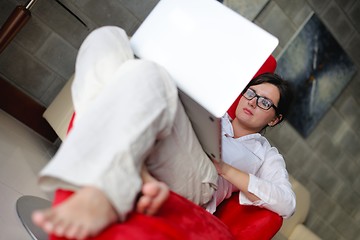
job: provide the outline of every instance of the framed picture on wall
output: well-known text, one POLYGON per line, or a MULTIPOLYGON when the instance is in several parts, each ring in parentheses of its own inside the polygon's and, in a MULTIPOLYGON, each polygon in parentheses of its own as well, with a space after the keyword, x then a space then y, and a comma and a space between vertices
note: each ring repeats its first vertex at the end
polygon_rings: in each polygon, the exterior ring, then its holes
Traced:
POLYGON ((317 16, 316 14, 312 14, 299 32, 281 54, 278 61, 277 73, 284 78, 292 82, 295 92, 295 100, 289 115, 288 120, 293 126, 303 137, 308 137, 319 121, 325 114, 342 91, 352 78, 356 71, 355 65, 317 16))

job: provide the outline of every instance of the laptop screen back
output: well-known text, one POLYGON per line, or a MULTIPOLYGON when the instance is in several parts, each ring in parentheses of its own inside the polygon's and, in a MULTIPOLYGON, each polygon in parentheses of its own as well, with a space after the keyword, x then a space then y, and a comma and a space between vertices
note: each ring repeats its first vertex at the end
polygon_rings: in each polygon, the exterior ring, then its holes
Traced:
MULTIPOLYGON (((183 94, 188 96, 206 110, 209 116, 205 116, 198 118, 189 115, 192 122, 212 118, 214 123, 214 129, 202 129, 203 135, 213 132, 212 137, 219 134, 219 120, 224 114, 279 43, 278 39, 230 9, 215 0, 161 0, 155 7, 132 37, 130 41, 135 54, 140 58, 154 61, 164 67, 170 74, 183 94)), ((212 139, 213 145, 219 147, 219 139, 212 139)), ((195 124, 201 127, 205 123, 199 122, 195 124)), ((186 109, 193 107, 188 105, 184 103, 186 109)), ((203 145, 204 141, 199 137, 200 141, 203 145)))

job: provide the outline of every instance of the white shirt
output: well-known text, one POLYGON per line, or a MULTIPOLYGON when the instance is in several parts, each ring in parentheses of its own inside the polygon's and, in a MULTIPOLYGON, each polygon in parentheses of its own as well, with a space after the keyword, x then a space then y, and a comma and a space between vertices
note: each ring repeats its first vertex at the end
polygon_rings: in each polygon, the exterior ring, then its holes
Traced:
MULTIPOLYGON (((227 113, 222 119, 222 157, 223 161, 236 168, 250 174, 248 190, 262 200, 251 202, 241 191, 239 194, 239 203, 245 205, 254 205, 264 207, 277 213, 285 218, 291 216, 294 212, 296 203, 295 196, 290 183, 288 179, 288 175, 283 157, 276 148, 271 146, 266 138, 257 133, 248 135, 238 138, 233 138, 234 134, 231 122, 227 113)), ((222 177, 218 177, 218 187, 211 202, 207 205, 207 210, 212 213, 215 212, 217 206, 225 199, 230 197, 232 193, 240 190, 222 177)))

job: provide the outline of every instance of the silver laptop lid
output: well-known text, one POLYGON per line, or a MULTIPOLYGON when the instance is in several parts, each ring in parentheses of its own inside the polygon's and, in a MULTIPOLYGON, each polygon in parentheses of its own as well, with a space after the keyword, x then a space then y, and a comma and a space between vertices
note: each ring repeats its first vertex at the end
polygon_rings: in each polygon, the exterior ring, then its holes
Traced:
POLYGON ((221 159, 221 118, 276 47, 278 43, 278 39, 230 9, 215 0, 161 0, 155 7, 132 37, 130 42, 135 54, 140 58, 154 61, 163 66, 170 74, 179 88, 180 96, 195 131, 205 151, 215 159, 221 159))
POLYGON ((141 58, 152 60, 165 67, 172 76, 181 90, 187 94, 216 117, 221 117, 227 110, 278 44, 278 39, 230 9, 215 0, 161 0, 155 7, 136 32, 131 39, 131 44, 136 55, 141 58))

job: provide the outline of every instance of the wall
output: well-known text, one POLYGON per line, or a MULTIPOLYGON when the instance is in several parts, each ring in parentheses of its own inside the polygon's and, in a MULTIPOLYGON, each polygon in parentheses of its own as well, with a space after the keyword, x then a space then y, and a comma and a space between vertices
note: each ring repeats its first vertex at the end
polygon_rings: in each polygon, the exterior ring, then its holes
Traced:
MULTIPOLYGON (((309 137, 305 139, 298 134, 287 121, 282 126, 267 132, 268 139, 285 155, 289 172, 310 190, 312 200, 311 209, 306 225, 324 239, 360 239, 360 149, 360 76, 358 72, 309 137)), ((121 26, 131 35, 155 5, 158 0, 84 0, 80 1, 62 0, 71 9, 86 23, 86 27, 68 13, 54 1, 46 0, 39 0, 32 10, 33 16, 30 21, 4 52, 0 56, 0 74, 45 106, 49 104, 73 72, 77 50, 85 36, 94 28, 108 24, 121 26)), ((360 1, 352 0, 225 0, 224 4, 230 6, 279 38, 280 44, 273 54, 277 57, 304 23, 309 14, 313 11, 317 14, 352 59, 360 70, 360 1)), ((0 0, 0 24, 2 24, 15 6, 25 1, 7 0, 0 0)))
MULTIPOLYGON (((135 0, 128 1, 112 0, 103 1, 91 0, 74 1, 66 0, 61 1, 79 17, 86 25, 86 27, 79 21, 58 4, 55 0, 38 0, 31 10, 33 16, 10 45, 0 55, 0 75, 25 92, 44 106, 48 106, 52 100, 64 85, 66 81, 74 71, 74 64, 78 48, 83 40, 92 29, 105 25, 118 25, 125 29, 130 35, 134 32, 158 1, 156 0, 149 0, 145 1, 135 0)), ((15 7, 20 4, 24 5, 28 1, 5 0, 1 0, 0 5, 0 24, 2 25, 15 7)))
MULTIPOLYGON (((278 147, 285 156, 289 172, 309 189, 311 193, 311 208, 306 225, 324 239, 360 239, 360 130, 360 75, 358 71, 357 73, 309 137, 305 139, 299 135, 287 121, 282 127, 274 129, 267 134, 274 145, 278 147)), ((360 1, 352 0, 345 1, 337 0, 330 1, 314 0, 274 0, 269 2, 255 20, 256 23, 280 38, 280 45, 275 52, 275 57, 283 50, 294 35, 301 27, 308 15, 313 11, 317 14, 360 70, 360 1)))

